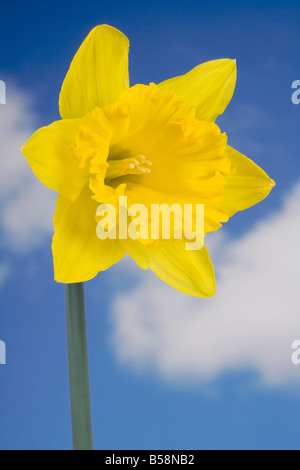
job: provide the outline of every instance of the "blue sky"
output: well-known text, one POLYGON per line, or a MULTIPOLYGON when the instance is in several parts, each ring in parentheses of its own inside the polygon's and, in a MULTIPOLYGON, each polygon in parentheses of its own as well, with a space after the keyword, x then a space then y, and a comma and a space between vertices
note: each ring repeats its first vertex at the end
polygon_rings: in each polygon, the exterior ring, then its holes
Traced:
POLYGON ((95 448, 104 449, 299 449, 297 416, 300 411, 300 369, 291 364, 291 343, 300 337, 298 297, 300 254, 298 244, 300 189, 299 137, 300 107, 291 103, 291 83, 300 78, 298 58, 300 8, 297 2, 210 2, 192 1, 105 2, 88 0, 84 2, 1 2, 0 77, 7 85, 7 105, 0 105, 0 337, 7 345, 7 365, 0 367, 0 449, 71 449, 63 286, 54 283, 50 245, 55 195, 34 179, 18 149, 36 128, 58 119, 58 96, 61 84, 74 53, 93 25, 106 23, 117 27, 129 37, 131 44, 129 63, 131 84, 157 82, 185 72, 204 61, 223 57, 236 58, 238 69, 237 87, 232 102, 217 124, 228 134, 230 144, 257 162, 278 184, 265 201, 233 218, 209 243, 218 279, 218 292, 213 300, 190 299, 159 282, 151 273, 140 271, 127 259, 86 284, 87 316, 95 448))

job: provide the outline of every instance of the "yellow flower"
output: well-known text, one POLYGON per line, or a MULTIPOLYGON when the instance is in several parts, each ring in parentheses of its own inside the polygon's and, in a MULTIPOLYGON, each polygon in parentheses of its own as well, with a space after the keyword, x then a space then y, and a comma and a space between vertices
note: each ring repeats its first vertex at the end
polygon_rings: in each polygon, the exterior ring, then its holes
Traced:
POLYGON ((275 183, 251 160, 227 145, 227 138, 213 121, 224 111, 232 96, 236 80, 236 62, 228 59, 215 60, 200 65, 186 74, 158 84, 129 86, 128 69, 129 41, 121 32, 110 26, 102 25, 93 29, 78 50, 63 83, 59 101, 61 120, 40 129, 31 137, 22 150, 37 177, 46 185, 59 193, 54 221, 53 256, 56 281, 67 283, 83 282, 92 278, 100 271, 105 270, 128 253, 142 269, 150 268, 163 280, 182 292, 201 297, 211 297, 215 291, 215 280, 213 267, 205 246, 199 251, 186 251, 184 240, 167 240, 146 243, 130 239, 112 239, 100 240, 96 235, 96 212, 100 202, 116 205, 119 195, 127 196, 129 203, 154 204, 204 204, 205 212, 204 227, 205 233, 216 230, 236 212, 247 208, 265 198, 275 183))

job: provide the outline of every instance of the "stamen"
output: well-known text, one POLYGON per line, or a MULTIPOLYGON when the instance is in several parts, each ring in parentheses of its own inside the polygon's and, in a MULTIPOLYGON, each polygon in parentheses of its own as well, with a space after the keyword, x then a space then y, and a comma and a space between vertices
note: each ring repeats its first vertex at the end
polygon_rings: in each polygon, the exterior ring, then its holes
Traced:
POLYGON ((140 175, 152 173, 149 167, 153 164, 145 158, 147 157, 143 156, 144 155, 139 155, 131 158, 120 159, 116 160, 108 160, 109 165, 107 169, 105 179, 109 180, 123 176, 128 175, 140 175))

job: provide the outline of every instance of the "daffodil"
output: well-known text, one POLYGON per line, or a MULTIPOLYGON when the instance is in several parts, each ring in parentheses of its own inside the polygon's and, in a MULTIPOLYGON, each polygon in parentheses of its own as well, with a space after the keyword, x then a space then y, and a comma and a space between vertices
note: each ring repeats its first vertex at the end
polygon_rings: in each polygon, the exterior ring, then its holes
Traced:
POLYGON ((235 212, 248 208, 265 198, 275 183, 253 161, 227 145, 227 135, 221 132, 215 120, 225 109, 232 97, 236 81, 236 62, 229 59, 214 60, 201 64, 186 74, 157 84, 129 86, 128 69, 129 40, 114 27, 103 25, 92 30, 76 53, 62 86, 59 101, 60 114, 62 119, 38 130, 25 145, 22 150, 37 177, 50 188, 59 193, 54 220, 53 254, 55 278, 57 282, 76 283, 89 280, 118 261, 128 253, 142 269, 150 268, 164 281, 180 291, 199 297, 211 297, 215 291, 214 270, 206 246, 197 251, 186 251, 184 240, 163 240, 158 243, 121 238, 101 240, 96 236, 96 212, 100 203, 117 205, 118 196, 126 196, 131 204, 140 203, 148 207, 152 204, 204 204, 205 212, 204 226, 205 234, 218 230, 235 212))

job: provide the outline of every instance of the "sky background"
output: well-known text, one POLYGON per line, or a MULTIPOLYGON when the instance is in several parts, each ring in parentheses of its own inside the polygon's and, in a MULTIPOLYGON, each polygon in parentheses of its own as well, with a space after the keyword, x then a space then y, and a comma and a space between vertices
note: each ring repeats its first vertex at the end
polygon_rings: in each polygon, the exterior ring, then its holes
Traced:
POLYGON ((56 195, 35 179, 19 149, 36 129, 58 119, 58 96, 63 79, 75 52, 92 27, 104 23, 117 27, 129 37, 131 44, 129 63, 131 84, 157 82, 184 73, 204 61, 226 57, 237 59, 238 79, 234 97, 218 124, 228 135, 230 144, 259 164, 278 183, 268 198, 254 207, 236 215, 217 233, 208 237, 207 242, 217 275, 217 293, 213 299, 191 298, 174 290, 157 279, 154 274, 140 270, 127 258, 86 284, 86 304, 95 449, 300 449, 299 425, 300 405, 300 367, 291 364, 292 342, 300 338, 299 284, 300 280, 300 167, 299 142, 300 106, 291 104, 292 82, 300 79, 299 49, 300 37, 300 7, 297 1, 206 2, 198 1, 59 1, 41 2, 1 1, 0 79, 7 83, 7 104, 0 106, 0 339, 6 342, 8 364, 0 366, 0 449, 71 449, 71 440, 63 285, 54 283, 51 252, 52 222, 56 195))

